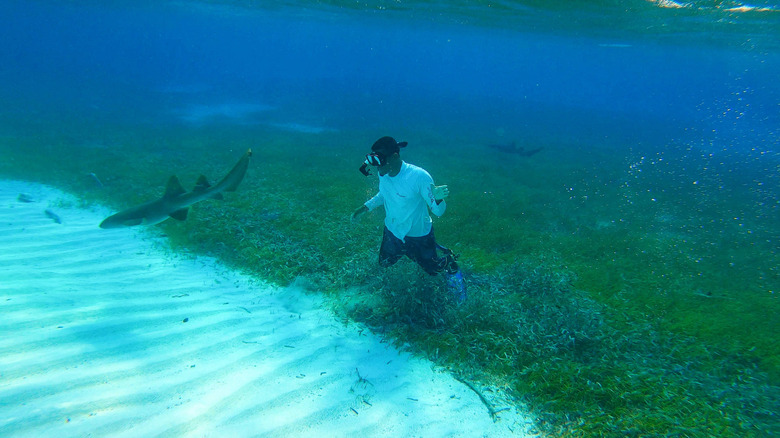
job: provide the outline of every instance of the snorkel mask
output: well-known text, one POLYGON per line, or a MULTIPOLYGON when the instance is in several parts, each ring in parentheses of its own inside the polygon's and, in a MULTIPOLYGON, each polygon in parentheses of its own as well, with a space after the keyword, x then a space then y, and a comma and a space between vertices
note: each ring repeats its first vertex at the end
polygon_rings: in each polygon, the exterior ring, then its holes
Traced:
POLYGON ((363 174, 367 177, 371 174, 368 166, 377 167, 384 165, 387 161, 387 157, 384 156, 377 153, 372 153, 367 155, 366 154, 366 159, 362 165, 359 170, 363 174))
POLYGON ((379 138, 372 146, 372 153, 366 155, 366 159, 360 168, 360 172, 366 176, 370 176, 370 171, 369 166, 376 167, 384 166, 393 154, 399 153, 400 149, 407 146, 407 142, 398 142, 391 137, 385 137, 379 138))

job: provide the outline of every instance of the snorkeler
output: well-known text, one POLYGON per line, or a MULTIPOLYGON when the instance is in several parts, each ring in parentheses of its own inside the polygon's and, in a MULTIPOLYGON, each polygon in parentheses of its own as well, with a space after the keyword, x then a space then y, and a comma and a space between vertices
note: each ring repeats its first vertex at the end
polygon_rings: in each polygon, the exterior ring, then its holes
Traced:
POLYGON ((404 255, 415 261, 430 275, 444 273, 450 290, 459 304, 466 300, 466 286, 455 256, 451 251, 436 243, 429 210, 440 217, 446 209, 445 199, 450 195, 447 185, 435 186, 429 173, 421 168, 404 162, 400 156, 400 148, 407 147, 407 142, 398 142, 390 136, 378 139, 372 146, 372 153, 367 155, 364 163, 360 170, 366 176, 370 175, 370 167, 375 167, 379 175, 379 193, 354 211, 351 217, 353 221, 365 213, 383 205, 386 213, 384 232, 379 255, 379 262, 382 267, 388 267, 394 264, 404 255), (444 256, 440 257, 436 250, 441 250, 444 256))

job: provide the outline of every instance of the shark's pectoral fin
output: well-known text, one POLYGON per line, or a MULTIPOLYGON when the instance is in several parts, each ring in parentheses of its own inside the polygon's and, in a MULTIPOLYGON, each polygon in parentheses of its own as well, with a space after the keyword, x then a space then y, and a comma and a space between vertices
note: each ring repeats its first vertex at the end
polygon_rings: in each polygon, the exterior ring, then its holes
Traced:
POLYGON ((164 199, 169 199, 174 198, 183 194, 187 192, 186 191, 181 184, 177 176, 173 175, 169 179, 167 184, 165 193, 163 196, 164 199))
POLYGON ((189 208, 182 208, 182 209, 172 212, 169 216, 173 218, 181 221, 185 221, 187 219, 188 209, 189 208))

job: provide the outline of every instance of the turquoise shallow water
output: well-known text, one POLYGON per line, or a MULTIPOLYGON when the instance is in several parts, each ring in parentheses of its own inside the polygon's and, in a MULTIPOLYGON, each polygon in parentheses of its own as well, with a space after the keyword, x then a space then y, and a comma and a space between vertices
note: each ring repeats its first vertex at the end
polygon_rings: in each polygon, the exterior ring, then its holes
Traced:
MULTIPOLYGON (((340 220, 376 188, 356 171, 372 141, 386 134, 411 143, 404 156, 452 187, 450 211, 437 223, 437 236, 463 253, 464 264, 474 275, 497 275, 517 260, 553 260, 572 274, 573 287, 630 320, 647 320, 675 333, 746 356, 746 362, 776 379, 780 372, 778 321, 780 198, 780 12, 775 2, 651 1, 568 2, 292 1, 267 3, 214 1, 186 2, 7 1, 0 5, 0 104, 0 146, 3 175, 60 184, 118 208, 156 196, 170 172, 191 183, 201 171, 215 179, 248 146, 257 158, 248 176, 247 197, 231 207, 251 229, 266 226, 306 249, 331 270, 351 262, 334 236, 348 233, 340 220), (542 150, 531 158, 507 153, 492 144, 542 150), (102 188, 96 188, 90 174, 100 177, 102 188)), ((350 239, 361 263, 373 261, 374 230, 366 223, 350 239)), ((178 229, 206 248, 210 243, 194 229, 198 214, 178 229)), ((269 273, 284 282, 300 272, 286 265, 269 273)), ((349 275, 328 274, 339 284, 350 284, 349 275)), ((270 258, 280 247, 260 247, 270 258)))

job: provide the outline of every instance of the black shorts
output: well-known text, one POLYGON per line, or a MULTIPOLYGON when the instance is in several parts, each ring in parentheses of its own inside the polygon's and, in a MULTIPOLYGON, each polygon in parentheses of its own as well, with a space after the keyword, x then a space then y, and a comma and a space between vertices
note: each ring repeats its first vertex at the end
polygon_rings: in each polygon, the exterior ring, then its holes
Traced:
POLYGON ((430 275, 437 275, 447 268, 450 263, 451 256, 440 257, 437 252, 438 245, 435 240, 433 228, 428 235, 420 237, 406 237, 403 241, 394 236, 385 226, 379 256, 379 262, 382 267, 388 267, 394 265, 404 254, 417 263, 430 275))

